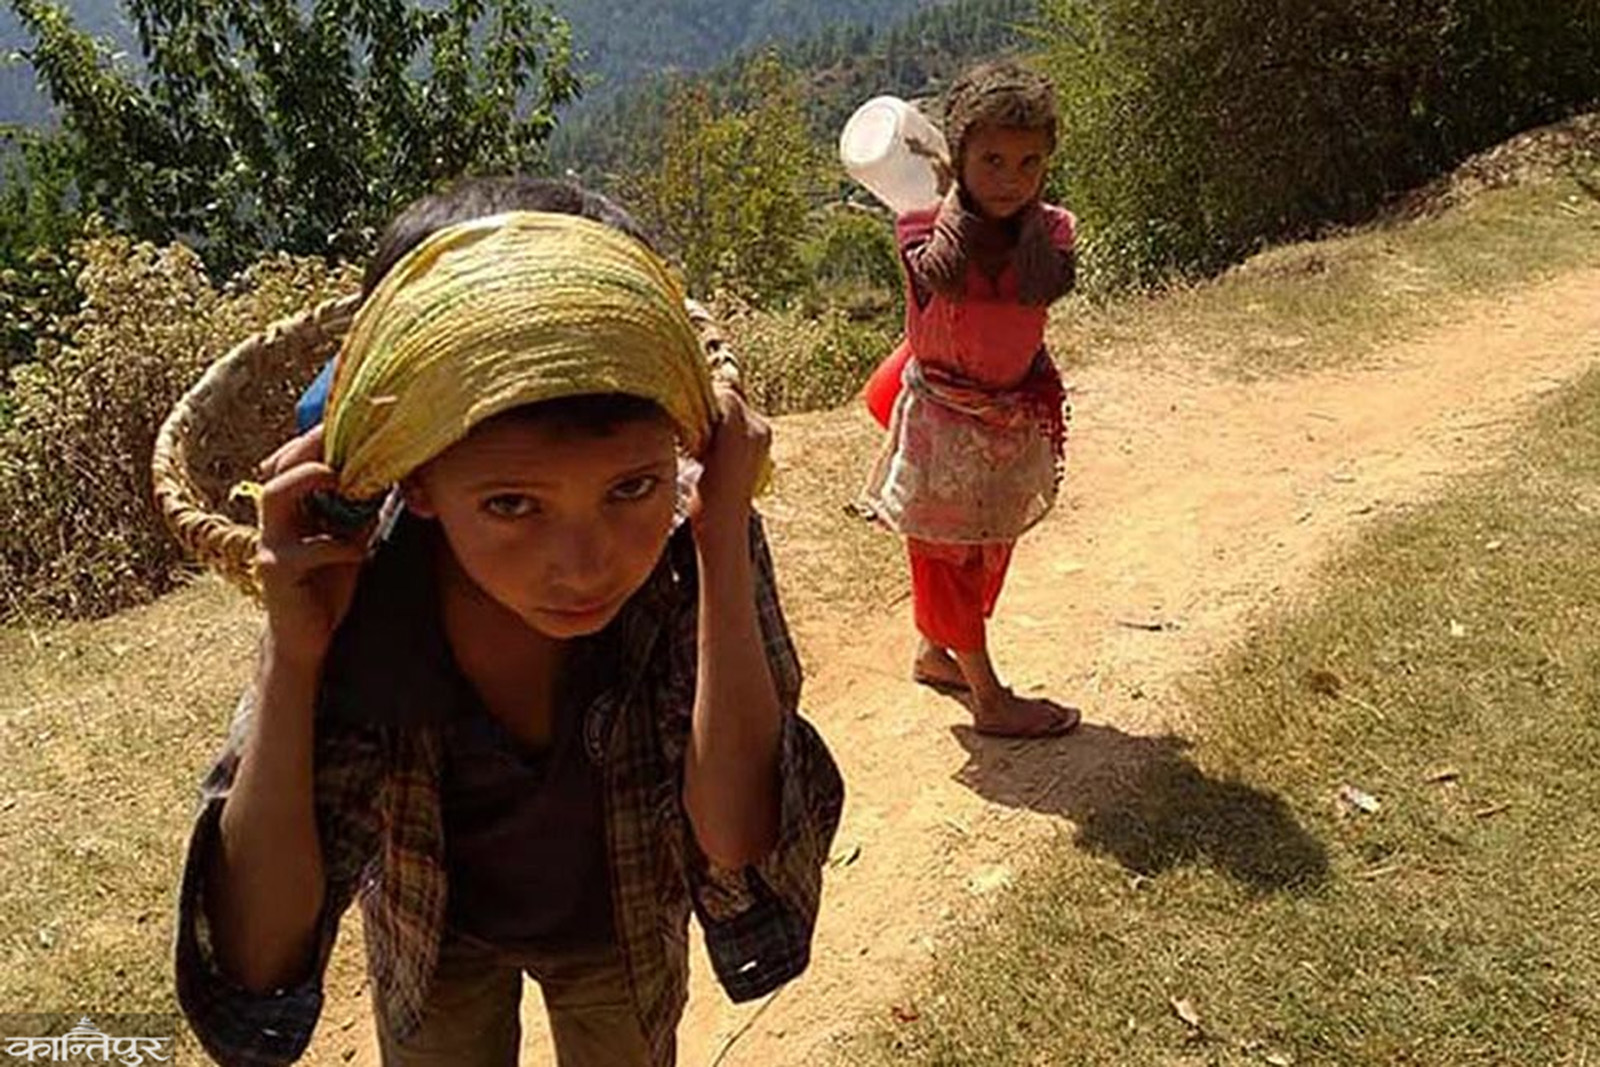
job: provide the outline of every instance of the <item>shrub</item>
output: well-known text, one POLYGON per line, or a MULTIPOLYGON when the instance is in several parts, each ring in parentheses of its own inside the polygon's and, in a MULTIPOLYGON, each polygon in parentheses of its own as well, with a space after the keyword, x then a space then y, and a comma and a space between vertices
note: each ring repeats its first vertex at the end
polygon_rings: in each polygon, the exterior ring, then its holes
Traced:
POLYGON ((1391 197, 1449 168, 1462 158, 1530 126, 1561 119, 1600 98, 1600 7, 1591 0, 1544 0, 1536 4, 1489 0, 1351 0, 1339 4, 1304 0, 1043 0, 1039 33, 1045 66, 1057 82, 1062 101, 1062 137, 1057 156, 1056 190, 1084 219, 1085 280, 1095 288, 1153 281, 1170 272, 1210 271, 1242 258, 1266 241, 1302 236, 1324 222, 1357 222, 1391 197))
POLYGON ((721 295, 712 303, 741 362, 747 394, 756 408, 773 415, 820 410, 839 406, 854 397, 877 364, 891 351, 899 336, 898 323, 883 318, 857 321, 835 307, 812 317, 795 308, 773 311, 754 308, 733 296, 721 295))
POLYGON ((16 369, 12 386, 12 419, 0 437, 0 616, 99 616, 145 601, 171 587, 182 560, 153 504, 149 463, 155 435, 166 412, 211 361, 270 321, 355 287, 355 277, 315 259, 268 258, 219 290, 211 286, 200 258, 185 246, 156 247, 113 236, 80 244, 82 308, 60 325, 67 344, 47 345, 37 362, 16 369))

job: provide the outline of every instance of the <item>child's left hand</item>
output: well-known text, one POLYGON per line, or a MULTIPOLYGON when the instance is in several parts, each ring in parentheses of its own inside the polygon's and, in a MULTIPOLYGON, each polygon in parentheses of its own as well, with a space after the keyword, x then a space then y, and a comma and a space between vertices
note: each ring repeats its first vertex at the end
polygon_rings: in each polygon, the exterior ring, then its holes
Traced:
POLYGON ((1047 218, 1036 200, 1023 210, 1014 260, 1019 284, 1019 297, 1022 303, 1032 305, 1047 305, 1061 295, 1062 273, 1061 252, 1053 245, 1047 218))
POLYGON ((689 505, 689 517, 698 540, 733 535, 741 545, 746 536, 752 500, 770 452, 771 428, 767 421, 749 407, 738 393, 731 388, 717 387, 716 398, 720 411, 710 444, 701 459, 703 470, 689 505))

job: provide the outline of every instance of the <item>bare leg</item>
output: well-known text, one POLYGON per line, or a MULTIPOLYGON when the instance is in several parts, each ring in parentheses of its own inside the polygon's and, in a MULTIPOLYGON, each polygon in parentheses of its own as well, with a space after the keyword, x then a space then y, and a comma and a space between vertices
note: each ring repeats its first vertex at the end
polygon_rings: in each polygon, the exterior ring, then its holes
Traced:
POLYGON ((957 651, 953 654, 971 690, 970 706, 978 733, 1012 737, 1049 737, 1065 733, 1077 726, 1080 716, 1077 709, 1066 707, 1049 700, 1020 697, 999 681, 986 647, 970 651, 957 651))
POLYGON ((968 685, 960 665, 947 649, 934 644, 924 637, 920 639, 918 651, 913 666, 913 680, 940 690, 966 690, 968 685))

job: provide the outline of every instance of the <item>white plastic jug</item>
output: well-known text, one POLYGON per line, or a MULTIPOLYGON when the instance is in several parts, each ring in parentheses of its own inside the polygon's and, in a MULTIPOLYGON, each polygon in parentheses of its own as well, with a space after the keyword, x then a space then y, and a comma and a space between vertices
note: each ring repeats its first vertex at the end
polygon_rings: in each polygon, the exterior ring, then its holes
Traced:
POLYGON ((869 100, 852 115, 841 133, 839 144, 840 159, 848 173, 897 214, 932 207, 940 201, 937 172, 929 160, 912 152, 906 141, 913 137, 948 160, 948 146, 942 134, 914 107, 897 97, 886 95, 869 100))

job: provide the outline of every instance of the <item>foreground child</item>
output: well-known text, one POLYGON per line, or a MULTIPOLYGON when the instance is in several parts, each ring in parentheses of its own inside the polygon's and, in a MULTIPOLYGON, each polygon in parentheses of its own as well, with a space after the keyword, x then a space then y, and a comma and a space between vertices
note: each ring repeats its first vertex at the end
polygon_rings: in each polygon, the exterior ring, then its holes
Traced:
POLYGON ((268 621, 255 683, 242 701, 227 745, 208 777, 184 875, 177 947, 178 999, 206 1049, 222 1064, 291 1063, 303 1053, 322 1008, 322 979, 343 912, 359 894, 382 1058, 389 1065, 514 1065, 523 974, 540 981, 560 1065, 671 1065, 686 992, 688 912, 698 913, 719 980, 737 1001, 764 995, 804 970, 843 787, 822 741, 795 712, 801 681, 751 497, 766 463, 768 431, 732 392, 716 392, 675 282, 647 247, 613 226, 563 213, 532 186, 520 209, 488 217, 472 189, 421 203, 392 225, 378 259, 392 264, 372 286, 339 357, 324 424, 269 460, 258 565, 268 621), (320 520, 313 493, 369 503, 397 487, 404 511, 377 548, 320 520), (704 471, 686 502, 678 499, 680 452, 700 457, 704 471))
POLYGON ((1018 696, 999 681, 989 653, 985 626, 1001 591, 1016 539, 1050 511, 1057 495, 1065 436, 1064 392, 1058 370, 1043 346, 1048 307, 1075 284, 1074 219, 1068 211, 1039 201, 1058 126, 1053 86, 1042 76, 1012 62, 981 65, 955 82, 947 98, 945 128, 951 147, 950 188, 938 208, 901 215, 896 229, 908 282, 906 342, 867 387, 867 401, 890 435, 868 485, 867 499, 874 512, 908 540, 916 627, 922 637, 912 674, 921 683, 968 696, 979 732, 1024 737, 1057 735, 1077 725, 1077 710, 1018 696))

